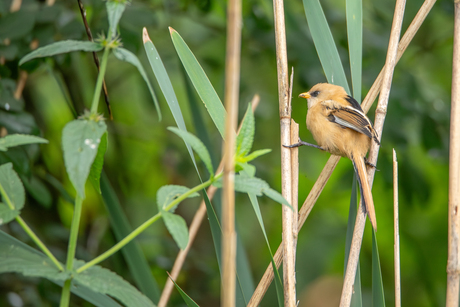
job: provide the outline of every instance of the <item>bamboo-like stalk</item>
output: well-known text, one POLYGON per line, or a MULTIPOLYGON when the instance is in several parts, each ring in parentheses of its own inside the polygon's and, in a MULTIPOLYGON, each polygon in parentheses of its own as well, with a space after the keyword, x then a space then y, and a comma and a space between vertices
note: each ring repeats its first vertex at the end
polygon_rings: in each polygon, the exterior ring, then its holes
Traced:
MULTIPOLYGON (((391 31, 385 67, 382 79, 382 84, 377 107, 374 127, 381 139, 387 109, 394 69, 397 62, 398 47, 405 7, 406 0, 396 0, 395 11, 391 31)), ((354 230, 347 267, 345 275, 340 305, 342 307, 347 307, 350 305, 358 262, 367 213, 366 212, 364 206, 361 200, 360 204, 354 230)), ((371 147, 369 154, 369 161, 375 165, 378 157, 379 146, 373 141, 371 147)), ((371 188, 373 182, 375 170, 376 169, 372 168, 368 170, 368 178, 371 188)))
MULTIPOLYGON (((184 250, 180 250, 177 256, 172 269, 171 273, 169 274, 170 278, 166 282, 165 287, 164 287, 157 306, 160 307, 166 307, 170 297, 172 291, 174 287, 174 284, 172 280, 176 280, 181 270, 190 249, 195 239, 202 222, 206 214, 206 206, 204 200, 202 200, 198 209, 194 216, 189 228, 189 241, 186 248, 184 250)), ((260 96, 255 94, 251 102, 252 110, 254 113, 260 101, 260 96)), ((215 186, 211 185, 206 192, 210 201, 212 200, 217 189, 215 186)), ((223 168, 223 161, 222 159, 216 172, 217 173, 222 172, 223 168)), ((238 133, 240 132, 242 122, 238 129, 238 133)))
POLYGON ((450 139, 449 160, 449 199, 448 208, 449 212, 448 221, 448 250, 446 307, 459 306, 459 285, 460 263, 459 255, 460 253, 460 221, 459 219, 460 191, 460 109, 459 105, 460 101, 460 1, 455 0, 455 12, 454 16, 455 20, 453 44, 453 61, 451 103, 450 139))
POLYGON ((399 205, 398 182, 398 164, 396 154, 396 152, 393 148, 393 178, 394 210, 394 258, 395 280, 395 307, 401 307, 401 289, 400 266, 400 251, 399 228, 399 205))
MULTIPOLYGON (((299 212, 298 229, 299 231, 308 217, 316 201, 338 162, 340 157, 332 155, 329 159, 312 189, 303 204, 299 212)), ((406 31, 398 46, 397 62, 401 58, 410 43, 433 6, 437 0, 426 0, 421 7, 406 31)), ((258 306, 273 279, 273 270, 271 264, 269 264, 254 293, 248 305, 248 307, 258 306)), ((361 106, 365 113, 367 113, 380 91, 383 76, 384 66, 366 96, 361 106)), ((282 261, 282 255, 281 251, 283 242, 281 242, 274 256, 274 260, 278 267, 282 261)))
POLYGON ((224 163, 223 180, 222 227, 223 232, 222 237, 222 274, 221 307, 235 307, 236 273, 236 242, 235 219, 234 162, 235 147, 239 94, 240 57, 241 43, 241 27, 242 23, 241 10, 241 0, 229 0, 227 10, 227 41, 226 54, 225 77, 225 104, 227 115, 225 126, 225 142, 223 148, 223 159, 224 163))

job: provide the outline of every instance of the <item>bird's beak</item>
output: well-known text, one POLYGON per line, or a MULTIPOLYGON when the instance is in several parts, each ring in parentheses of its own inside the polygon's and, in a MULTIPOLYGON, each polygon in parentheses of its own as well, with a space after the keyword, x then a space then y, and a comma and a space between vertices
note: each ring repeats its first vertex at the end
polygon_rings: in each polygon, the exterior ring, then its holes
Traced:
POLYGON ((309 92, 303 92, 305 93, 301 93, 299 96, 299 97, 307 99, 311 98, 311 96, 309 92))

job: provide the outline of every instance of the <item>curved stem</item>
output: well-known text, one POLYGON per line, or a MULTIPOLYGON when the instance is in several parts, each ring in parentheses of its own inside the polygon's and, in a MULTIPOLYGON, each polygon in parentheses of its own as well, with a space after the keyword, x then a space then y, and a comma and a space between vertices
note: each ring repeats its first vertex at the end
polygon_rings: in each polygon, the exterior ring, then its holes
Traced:
POLYGON ((107 64, 110 47, 107 45, 104 50, 103 56, 101 62, 100 70, 98 76, 95 89, 92 103, 91 108, 91 114, 96 114, 98 109, 98 104, 100 99, 100 95, 101 91, 107 64))
MULTIPOLYGON (((122 240, 105 252, 91 261, 76 270, 77 273, 80 273, 89 268, 101 262, 109 257, 129 243, 134 239, 141 233, 160 218, 162 216, 161 211, 146 221, 138 227, 122 240)), ((222 172, 213 178, 191 189, 174 200, 167 206, 165 207, 165 211, 169 211, 192 194, 201 190, 211 185, 215 181, 221 177, 222 177, 222 172)))

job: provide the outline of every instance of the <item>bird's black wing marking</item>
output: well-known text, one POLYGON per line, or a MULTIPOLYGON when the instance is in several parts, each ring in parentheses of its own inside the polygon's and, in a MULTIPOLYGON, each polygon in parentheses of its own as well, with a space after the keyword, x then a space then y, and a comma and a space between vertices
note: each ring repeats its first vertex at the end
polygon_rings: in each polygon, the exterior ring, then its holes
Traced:
POLYGON ((370 129, 371 125, 368 119, 361 114, 360 112, 356 111, 351 108, 343 108, 332 111, 328 117, 329 121, 333 122, 343 127, 349 128, 365 135, 371 138, 373 137, 370 129))
POLYGON ((347 96, 345 99, 350 103, 353 108, 355 108, 360 111, 364 113, 359 103, 352 97, 348 95, 347 96))

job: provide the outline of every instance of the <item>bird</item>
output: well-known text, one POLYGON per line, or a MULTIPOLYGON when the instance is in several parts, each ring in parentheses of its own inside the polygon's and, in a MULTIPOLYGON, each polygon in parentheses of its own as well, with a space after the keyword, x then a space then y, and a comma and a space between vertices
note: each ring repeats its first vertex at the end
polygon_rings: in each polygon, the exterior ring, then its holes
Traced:
POLYGON ((345 91, 343 87, 336 85, 325 83, 320 83, 315 85, 307 92, 301 93, 299 97, 307 99, 308 105, 308 109, 306 119, 307 128, 311 133, 318 146, 301 141, 295 144, 285 147, 297 147, 303 145, 309 145, 326 151, 332 154, 348 158, 352 161, 360 185, 361 197, 364 202, 371 224, 376 232, 377 226, 374 204, 367 176, 366 168, 366 164, 376 167, 367 161, 366 155, 371 145, 372 139, 380 146, 379 136, 373 127, 372 123, 364 113, 359 103, 345 91))

